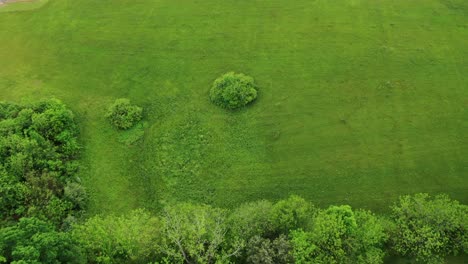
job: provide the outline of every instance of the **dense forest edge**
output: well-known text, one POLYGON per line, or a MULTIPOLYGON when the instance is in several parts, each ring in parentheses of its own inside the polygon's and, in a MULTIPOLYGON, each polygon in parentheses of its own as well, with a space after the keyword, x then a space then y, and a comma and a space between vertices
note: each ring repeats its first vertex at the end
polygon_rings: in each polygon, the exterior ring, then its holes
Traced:
MULTIPOLYGON (((202 204, 184 203, 169 205, 159 212, 152 212, 142 209, 136 210, 128 214, 85 217, 87 195, 76 174, 79 168, 79 157, 78 128, 73 114, 60 100, 52 99, 36 103, 21 105, 10 103, 0 103, 0 263, 383 263, 387 256, 402 256, 420 263, 444 263, 446 257, 468 253, 468 207, 444 195, 431 196, 427 194, 404 195, 392 206, 390 215, 378 215, 366 210, 354 209, 347 205, 335 205, 320 209, 299 196, 293 195, 286 199, 274 202, 263 200, 244 204, 229 210, 202 204)), ((141 108, 131 105, 128 100, 119 99, 110 107, 107 117, 116 128, 129 128, 141 120, 141 108), (125 115, 126 120, 117 119, 125 115)))

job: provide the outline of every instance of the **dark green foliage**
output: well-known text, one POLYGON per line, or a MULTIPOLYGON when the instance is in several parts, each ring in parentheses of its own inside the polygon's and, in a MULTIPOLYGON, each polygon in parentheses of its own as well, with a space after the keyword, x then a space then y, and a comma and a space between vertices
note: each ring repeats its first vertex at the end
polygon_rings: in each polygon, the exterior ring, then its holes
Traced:
POLYGON ((446 195, 440 195, 432 198, 427 194, 417 194, 413 196, 403 196, 393 208, 392 216, 396 226, 391 234, 391 241, 395 251, 404 256, 414 257, 418 261, 422 263, 443 263, 445 256, 452 255, 456 255, 461 252, 468 253, 468 206, 459 204, 457 201, 450 200, 446 195))
POLYGON ((74 121, 74 115, 59 100, 49 100, 47 101, 25 106, 5 107, 6 103, 0 103, 5 109, 13 109, 12 112, 3 115, 4 118, 0 118, 0 155, 4 168, 10 173, 19 178, 24 178, 29 173, 35 173, 58 172, 66 176, 73 174, 76 170, 76 164, 73 160, 77 157, 79 149, 76 137, 78 131, 74 121))
POLYGON ((290 253, 291 247, 290 243, 286 235, 282 234, 277 238, 273 240, 273 241, 267 238, 263 238, 259 236, 255 236, 250 239, 247 248, 247 263, 258 264, 280 264, 293 263, 293 258, 290 253))
POLYGON ((382 263, 383 259, 384 253, 381 249, 386 238, 383 227, 377 218, 369 212, 363 211, 353 212, 350 206, 331 206, 326 210, 320 211, 314 219, 311 232, 307 232, 300 230, 292 231, 291 238, 293 246, 293 253, 296 263, 378 263, 382 263))
POLYGON ((19 105, 7 103, 0 103, 0 206, 0 217, 3 221, 18 219, 23 216, 33 216, 43 219, 47 219, 57 224, 74 209, 82 205, 75 205, 73 201, 65 200, 63 196, 65 183, 74 181, 78 165, 76 160, 79 152, 77 137, 78 130, 75 123, 73 114, 64 104, 57 100, 49 100, 42 102, 26 105, 19 105))
POLYGON ((161 224, 157 218, 142 210, 137 210, 125 216, 96 216, 89 219, 82 225, 77 225, 72 232, 74 237, 78 242, 86 253, 91 263, 148 263, 155 259, 155 250, 160 241, 160 230, 161 224))
POLYGON ((4 257, 6 263, 32 263, 36 264, 43 263, 59 264, 60 263, 85 263, 85 258, 80 249, 72 239, 68 233, 58 232, 54 231, 54 227, 48 223, 35 218, 22 218, 16 225, 0 229, 0 256, 4 257))
POLYGON ((210 98, 213 103, 222 107, 230 109, 236 109, 244 106, 255 100, 257 96, 257 89, 254 83, 254 79, 252 77, 241 74, 237 74, 233 72, 229 72, 214 81, 213 85, 210 91, 210 98))
POLYGON ((287 263, 290 259, 289 250, 285 251, 287 239, 283 236, 287 235, 290 231, 299 228, 306 228, 316 212, 311 204, 300 197, 292 195, 287 199, 281 200, 274 204, 268 201, 262 201, 254 202, 242 205, 233 211, 229 219, 231 235, 240 239, 249 245, 241 252, 243 256, 239 258, 240 262, 261 263, 277 262, 282 263, 287 263), (266 262, 260 262, 262 258, 266 262))
POLYGON ((141 120, 142 116, 142 108, 131 104, 129 99, 122 98, 116 100, 108 109, 106 116, 114 127, 124 130, 132 127, 141 120))
POLYGON ((4 219, 9 216, 20 215, 24 213, 25 208, 25 199, 28 190, 27 186, 20 182, 16 180, 16 178, 8 174, 4 170, 0 170, 0 218, 4 219))

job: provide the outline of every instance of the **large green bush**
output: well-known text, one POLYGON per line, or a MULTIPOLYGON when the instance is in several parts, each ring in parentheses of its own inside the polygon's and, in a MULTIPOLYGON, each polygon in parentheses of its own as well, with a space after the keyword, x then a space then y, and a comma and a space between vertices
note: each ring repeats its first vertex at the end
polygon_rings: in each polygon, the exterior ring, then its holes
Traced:
POLYGON ((213 103, 222 107, 230 109, 236 109, 244 106, 255 100, 257 96, 257 89, 255 85, 254 80, 252 77, 241 74, 237 74, 233 72, 229 72, 214 81, 213 85, 210 91, 210 98, 213 103))
POLYGON ((141 120, 142 116, 142 108, 131 104, 129 99, 122 98, 116 100, 108 109, 106 116, 110 121, 112 125, 119 129, 124 129, 122 130, 128 129, 132 127, 141 120))

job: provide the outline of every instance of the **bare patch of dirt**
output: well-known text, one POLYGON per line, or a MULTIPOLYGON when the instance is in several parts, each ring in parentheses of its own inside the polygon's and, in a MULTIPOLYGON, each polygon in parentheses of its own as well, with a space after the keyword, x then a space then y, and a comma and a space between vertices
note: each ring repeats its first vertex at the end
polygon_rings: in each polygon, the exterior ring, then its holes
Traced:
POLYGON ((33 2, 37 0, 0 0, 0 6, 3 5, 10 4, 8 3, 23 2, 33 2))

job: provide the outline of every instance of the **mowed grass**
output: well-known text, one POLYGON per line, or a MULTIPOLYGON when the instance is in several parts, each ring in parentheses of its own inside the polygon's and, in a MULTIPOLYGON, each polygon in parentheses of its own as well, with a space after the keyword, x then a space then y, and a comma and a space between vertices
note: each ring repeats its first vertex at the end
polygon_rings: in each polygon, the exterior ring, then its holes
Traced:
POLYGON ((468 4, 463 0, 402 0, 386 1, 364 0, 272 0, 266 1, 202 0, 52 0, 35 11, 0 13, 0 99, 15 101, 32 101, 53 96, 63 100, 76 112, 82 130, 83 162, 80 177, 91 194, 89 213, 122 213, 141 206, 156 210, 167 203, 178 201, 200 202, 226 207, 257 199, 280 199, 296 193, 321 206, 344 203, 385 213, 399 195, 419 192, 446 193, 463 202, 468 202, 468 111, 468 4), (254 77, 259 85, 259 98, 253 105, 239 111, 227 111, 212 105, 207 96, 213 79, 228 71, 242 72, 254 77), (112 129, 103 117, 108 104, 119 97, 126 97, 145 108, 145 119, 148 123, 144 138, 130 147, 119 142, 120 133, 112 129))

